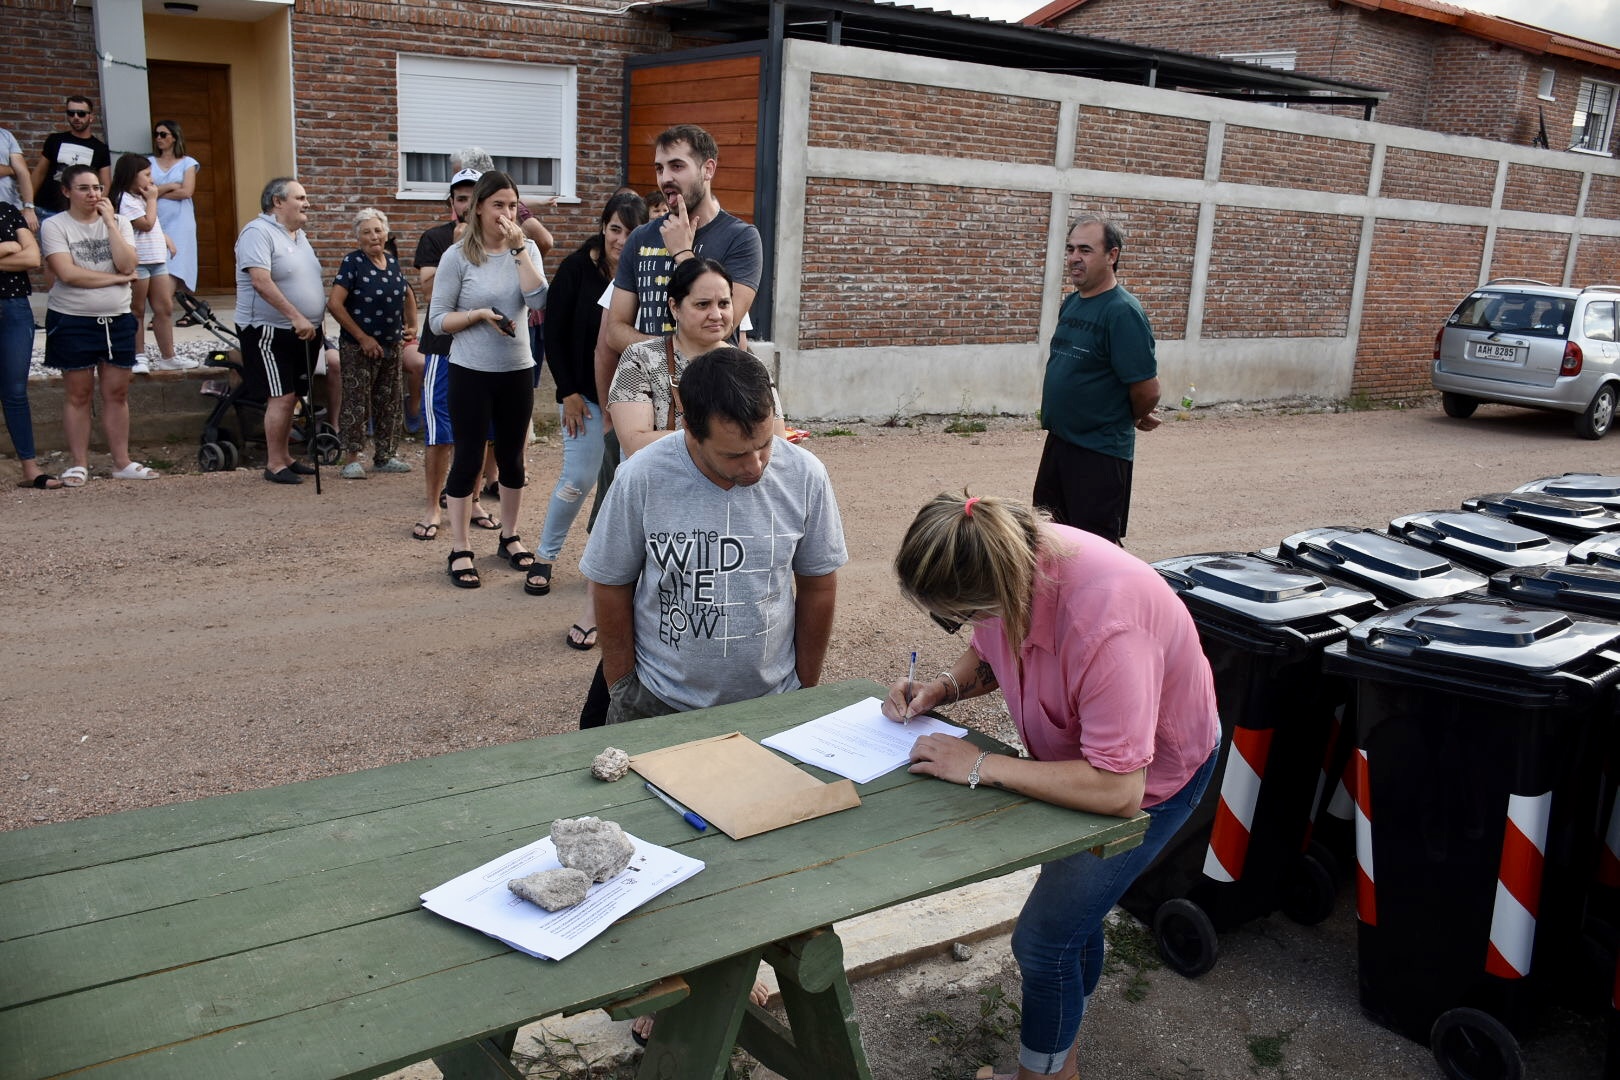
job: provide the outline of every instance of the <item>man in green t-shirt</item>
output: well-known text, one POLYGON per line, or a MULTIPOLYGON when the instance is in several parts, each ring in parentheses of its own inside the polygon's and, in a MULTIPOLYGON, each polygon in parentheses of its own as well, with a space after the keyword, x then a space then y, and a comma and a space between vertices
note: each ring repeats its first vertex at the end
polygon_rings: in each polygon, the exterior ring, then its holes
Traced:
POLYGON ((1075 221, 1067 237, 1065 260, 1076 289, 1062 303, 1045 373, 1042 401, 1042 425, 1049 432, 1034 485, 1033 503, 1049 511, 1056 522, 1084 529, 1120 545, 1128 523, 1135 432, 1152 430, 1161 423, 1155 412, 1160 394, 1152 329, 1138 300, 1116 282, 1116 270, 1123 237, 1119 226, 1101 215, 1084 214, 1075 221))

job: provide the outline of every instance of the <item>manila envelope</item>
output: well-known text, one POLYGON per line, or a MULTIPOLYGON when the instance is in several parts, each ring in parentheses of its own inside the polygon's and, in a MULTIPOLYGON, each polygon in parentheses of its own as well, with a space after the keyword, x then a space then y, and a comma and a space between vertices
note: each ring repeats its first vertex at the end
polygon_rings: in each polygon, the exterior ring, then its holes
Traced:
POLYGON ((630 766, 641 776, 736 840, 860 805, 853 781, 843 779, 827 785, 738 732, 667 747, 632 756, 630 766))

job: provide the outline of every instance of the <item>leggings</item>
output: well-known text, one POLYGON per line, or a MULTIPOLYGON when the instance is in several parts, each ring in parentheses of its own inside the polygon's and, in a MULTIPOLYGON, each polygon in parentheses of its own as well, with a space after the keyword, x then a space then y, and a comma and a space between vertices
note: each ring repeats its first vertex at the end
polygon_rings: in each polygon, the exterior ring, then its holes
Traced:
POLYGON ((467 498, 473 494, 482 466, 485 445, 484 434, 493 428, 493 442, 500 486, 521 489, 525 482, 524 449, 533 411, 534 390, 529 369, 499 372, 484 372, 459 366, 452 360, 449 365, 448 400, 455 449, 445 491, 452 498, 467 498))

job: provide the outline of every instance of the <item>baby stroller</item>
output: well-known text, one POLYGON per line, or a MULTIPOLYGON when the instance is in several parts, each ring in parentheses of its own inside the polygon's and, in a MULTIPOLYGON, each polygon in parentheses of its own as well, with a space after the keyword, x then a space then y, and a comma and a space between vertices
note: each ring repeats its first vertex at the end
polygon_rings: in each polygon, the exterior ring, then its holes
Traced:
MULTIPOLYGON (((186 314, 229 348, 211 350, 204 362, 207 367, 224 370, 227 378, 211 380, 203 384, 202 393, 217 399, 202 432, 198 454, 198 468, 204 472, 234 469, 242 462, 249 441, 262 448, 265 399, 253 396, 242 380, 243 368, 237 335, 221 323, 204 300, 186 291, 174 297, 186 314), (235 428, 225 426, 234 416, 235 428)), ((310 444, 310 457, 319 465, 335 466, 342 458, 342 445, 335 429, 323 419, 326 410, 314 411, 308 399, 301 396, 295 404, 290 440, 294 444, 310 444), (312 418, 314 422, 313 443, 308 436, 312 418)))

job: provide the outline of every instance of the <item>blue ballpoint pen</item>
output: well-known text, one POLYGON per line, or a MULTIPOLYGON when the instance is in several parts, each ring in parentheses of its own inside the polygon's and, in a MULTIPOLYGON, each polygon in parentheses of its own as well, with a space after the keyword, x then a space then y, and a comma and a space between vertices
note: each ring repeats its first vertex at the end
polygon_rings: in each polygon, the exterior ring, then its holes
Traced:
POLYGON ((644 782, 644 788, 680 815, 690 825, 698 831, 706 831, 708 825, 701 817, 687 809, 664 792, 649 782, 644 782))

